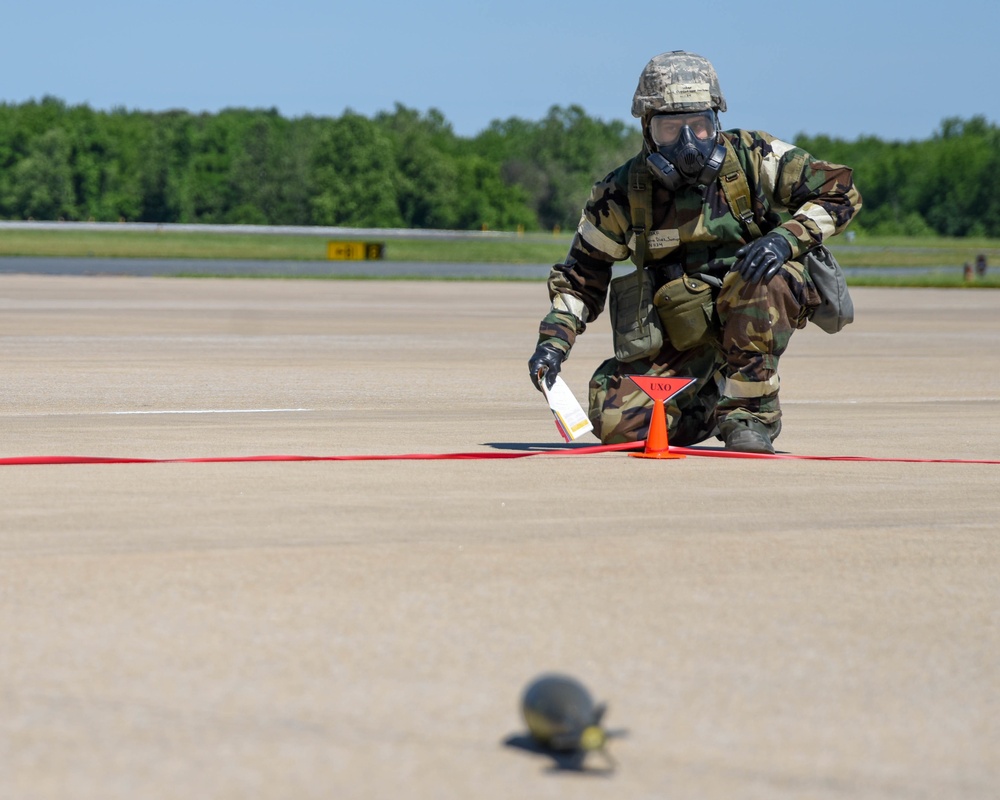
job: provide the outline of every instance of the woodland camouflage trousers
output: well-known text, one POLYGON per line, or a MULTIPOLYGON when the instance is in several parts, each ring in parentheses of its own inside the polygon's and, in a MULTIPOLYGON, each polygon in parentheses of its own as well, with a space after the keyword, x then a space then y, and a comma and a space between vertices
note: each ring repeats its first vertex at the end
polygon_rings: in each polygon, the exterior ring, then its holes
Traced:
POLYGON ((606 444, 646 439, 653 402, 627 377, 631 375, 674 376, 694 378, 696 382, 666 403, 669 443, 685 447, 715 435, 724 419, 755 418, 776 431, 780 417, 778 362, 795 330, 804 327, 812 310, 821 302, 807 271, 798 262, 789 261, 769 283, 749 284, 735 271, 729 272, 716 296, 714 320, 717 326, 713 340, 681 352, 668 342, 652 360, 643 359, 625 364, 612 357, 599 366, 591 379, 589 395, 589 415, 597 436, 606 444))

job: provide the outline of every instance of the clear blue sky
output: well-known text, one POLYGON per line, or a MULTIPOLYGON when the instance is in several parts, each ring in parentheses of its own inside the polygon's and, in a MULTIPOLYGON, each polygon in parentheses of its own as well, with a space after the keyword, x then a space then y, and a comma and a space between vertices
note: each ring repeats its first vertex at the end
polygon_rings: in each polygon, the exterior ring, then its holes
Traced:
POLYGON ((473 136, 497 118, 541 119, 552 105, 581 105, 590 116, 630 121, 630 102, 641 67, 656 53, 683 48, 708 57, 716 66, 730 109, 722 118, 725 127, 758 128, 787 139, 800 132, 852 139, 869 134, 892 140, 927 139, 945 117, 982 115, 994 123, 1000 121, 1000 0, 964 0, 920 5, 894 0, 859 2, 631 2, 546 0, 491 2, 452 0, 342 2, 337 0, 174 0, 157 3, 139 0, 21 0, 4 8, 0 54, 0 101, 16 103, 48 95, 100 109, 216 111, 226 107, 276 108, 285 116, 338 116, 348 108, 367 117, 400 104, 422 111, 438 108, 460 136, 473 136))

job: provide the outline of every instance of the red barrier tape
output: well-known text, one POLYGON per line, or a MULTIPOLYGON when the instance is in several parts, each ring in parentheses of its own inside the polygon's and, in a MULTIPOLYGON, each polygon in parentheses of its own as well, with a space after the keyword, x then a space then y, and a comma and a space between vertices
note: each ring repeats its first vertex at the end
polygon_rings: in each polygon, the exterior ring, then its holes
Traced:
MULTIPOLYGON (((0 458, 0 466, 57 465, 200 463, 343 461, 434 460, 482 460, 523 458, 542 455, 551 456, 574 456, 642 449, 645 443, 640 441, 632 443, 521 451, 485 451, 431 454, 370 454, 330 456, 273 455, 162 459, 71 456, 39 456, 0 458)), ((966 459, 882 458, 877 457, 804 455, 782 453, 772 454, 743 453, 719 449, 678 447, 670 446, 670 452, 687 456, 746 459, 905 463, 1000 464, 1000 460, 966 459)))

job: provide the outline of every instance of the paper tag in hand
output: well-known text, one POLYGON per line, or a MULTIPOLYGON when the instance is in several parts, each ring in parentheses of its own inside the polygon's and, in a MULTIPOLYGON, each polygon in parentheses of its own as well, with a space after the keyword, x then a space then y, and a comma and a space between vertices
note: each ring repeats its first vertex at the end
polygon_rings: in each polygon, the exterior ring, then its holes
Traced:
POLYGON ((576 439, 593 430, 593 426, 586 414, 565 382, 561 377, 557 376, 552 387, 547 387, 544 378, 540 381, 540 385, 555 418, 557 425, 564 439, 568 442, 576 439))

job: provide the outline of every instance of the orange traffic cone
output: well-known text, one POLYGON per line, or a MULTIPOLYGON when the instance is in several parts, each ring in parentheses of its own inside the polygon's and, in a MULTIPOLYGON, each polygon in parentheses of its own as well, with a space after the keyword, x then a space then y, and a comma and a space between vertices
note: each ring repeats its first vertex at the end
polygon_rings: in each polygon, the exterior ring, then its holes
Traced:
POLYGON ((634 457, 665 459, 677 459, 687 457, 682 454, 669 452, 668 436, 664 403, 659 400, 654 400, 651 418, 644 451, 640 453, 628 453, 634 457))

